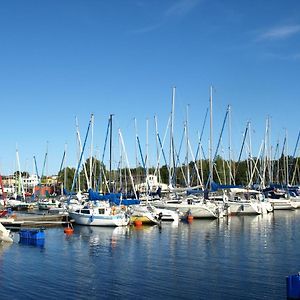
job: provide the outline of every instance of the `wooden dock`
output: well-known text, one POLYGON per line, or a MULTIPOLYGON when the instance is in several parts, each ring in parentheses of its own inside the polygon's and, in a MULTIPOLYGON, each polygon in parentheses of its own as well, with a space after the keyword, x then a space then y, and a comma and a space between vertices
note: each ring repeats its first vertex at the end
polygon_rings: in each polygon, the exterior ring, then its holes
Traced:
POLYGON ((0 218, 0 222, 7 228, 12 229, 18 229, 22 227, 46 227, 62 225, 67 224, 71 222, 68 218, 68 215, 60 214, 25 214, 23 215, 17 215, 13 217, 15 218, 0 218))

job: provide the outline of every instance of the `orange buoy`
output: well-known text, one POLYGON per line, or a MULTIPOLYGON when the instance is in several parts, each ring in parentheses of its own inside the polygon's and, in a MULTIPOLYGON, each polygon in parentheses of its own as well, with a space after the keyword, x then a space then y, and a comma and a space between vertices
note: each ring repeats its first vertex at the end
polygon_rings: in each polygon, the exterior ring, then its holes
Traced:
POLYGON ((64 233, 68 234, 72 234, 74 231, 74 229, 71 223, 68 223, 68 226, 64 229, 64 233))
POLYGON ((142 221, 140 220, 135 220, 134 222, 135 226, 142 226, 142 221))
POLYGON ((192 215, 188 215, 187 217, 187 221, 190 222, 194 221, 193 220, 193 216, 192 215))
POLYGON ((74 231, 74 229, 70 227, 68 227, 64 229, 64 233, 68 234, 72 234, 74 231))

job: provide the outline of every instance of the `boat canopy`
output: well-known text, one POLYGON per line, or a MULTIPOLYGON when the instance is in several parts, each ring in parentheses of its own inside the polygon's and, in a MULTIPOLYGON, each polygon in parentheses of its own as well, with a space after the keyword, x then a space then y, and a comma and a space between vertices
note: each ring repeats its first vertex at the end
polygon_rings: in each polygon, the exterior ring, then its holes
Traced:
POLYGON ((111 203, 118 205, 129 205, 140 204, 140 200, 136 199, 120 199, 124 197, 123 196, 121 193, 115 193, 101 194, 98 192, 94 191, 91 189, 90 188, 88 192, 89 194, 89 199, 93 201, 102 200, 107 200, 111 203))
POLYGON ((216 191, 220 189, 227 189, 240 188, 244 188, 240 185, 225 185, 217 184, 216 182, 212 182, 211 185, 211 191, 216 191))
POLYGON ((76 195, 76 192, 71 192, 64 188, 63 189, 63 194, 66 195, 70 196, 71 195, 76 195))

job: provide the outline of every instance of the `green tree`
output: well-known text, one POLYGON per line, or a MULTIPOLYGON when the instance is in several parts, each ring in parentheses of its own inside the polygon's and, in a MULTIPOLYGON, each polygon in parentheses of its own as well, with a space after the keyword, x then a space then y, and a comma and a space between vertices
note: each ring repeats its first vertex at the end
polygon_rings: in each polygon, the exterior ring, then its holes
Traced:
POLYGON ((62 169, 58 174, 58 185, 64 184, 65 178, 65 172, 66 174, 66 186, 63 188, 66 188, 69 192, 71 189, 75 172, 76 171, 75 168, 65 167, 67 168, 62 169))

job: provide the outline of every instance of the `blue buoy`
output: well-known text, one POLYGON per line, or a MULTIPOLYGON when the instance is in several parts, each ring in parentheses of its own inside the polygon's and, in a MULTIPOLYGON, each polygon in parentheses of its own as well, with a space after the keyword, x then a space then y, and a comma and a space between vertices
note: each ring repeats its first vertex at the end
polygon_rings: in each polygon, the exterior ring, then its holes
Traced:
POLYGON ((300 299, 300 271, 299 273, 295 275, 291 275, 287 277, 286 277, 287 295, 287 299, 289 300, 300 299))

